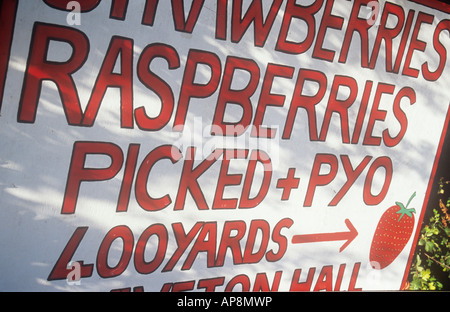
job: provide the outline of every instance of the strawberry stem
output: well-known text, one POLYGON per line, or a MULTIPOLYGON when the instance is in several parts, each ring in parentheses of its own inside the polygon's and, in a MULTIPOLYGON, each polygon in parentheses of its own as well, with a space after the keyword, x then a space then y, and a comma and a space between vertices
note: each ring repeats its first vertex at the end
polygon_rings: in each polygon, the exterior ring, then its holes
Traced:
POLYGON ((406 207, 407 209, 412 199, 416 196, 416 192, 414 192, 410 198, 407 203, 406 207))
POLYGON ((416 213, 415 209, 413 208, 408 209, 408 207, 413 198, 416 196, 416 192, 414 192, 408 201, 406 207, 401 203, 400 202, 396 202, 396 206, 397 205, 401 208, 395 213, 401 214, 397 222, 399 222, 405 214, 409 217, 412 217, 412 213, 416 213))

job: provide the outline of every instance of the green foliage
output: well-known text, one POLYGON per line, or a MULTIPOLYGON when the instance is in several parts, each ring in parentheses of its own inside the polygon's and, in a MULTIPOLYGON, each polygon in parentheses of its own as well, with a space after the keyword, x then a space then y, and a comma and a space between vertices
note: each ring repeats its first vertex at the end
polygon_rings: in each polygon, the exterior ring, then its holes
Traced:
POLYGON ((408 290, 441 290, 443 287, 443 279, 450 278, 450 221, 450 217, 448 213, 450 206, 450 197, 445 187, 450 184, 450 181, 445 181, 441 178, 439 184, 438 197, 439 195, 439 207, 433 209, 433 214, 425 224, 421 231, 415 258, 412 264, 410 273, 412 276, 408 290))

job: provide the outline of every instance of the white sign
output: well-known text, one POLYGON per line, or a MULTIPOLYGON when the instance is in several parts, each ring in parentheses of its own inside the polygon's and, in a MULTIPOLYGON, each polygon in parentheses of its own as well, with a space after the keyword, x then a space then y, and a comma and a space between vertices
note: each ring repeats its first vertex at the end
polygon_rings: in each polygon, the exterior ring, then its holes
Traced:
POLYGON ((0 228, 0 291, 319 291, 400 290, 406 281, 448 120, 450 71, 449 66, 450 29, 449 6, 436 1, 217 0, 117 1, 10 0, 1 2, 1 45, 0 228))

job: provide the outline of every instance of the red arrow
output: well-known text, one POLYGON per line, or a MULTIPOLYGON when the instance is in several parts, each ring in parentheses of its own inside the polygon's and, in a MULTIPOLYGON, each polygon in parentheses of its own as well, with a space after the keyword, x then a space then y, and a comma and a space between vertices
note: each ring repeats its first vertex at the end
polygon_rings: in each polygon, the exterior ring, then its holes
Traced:
POLYGON ((355 238, 359 234, 349 219, 345 219, 345 223, 350 231, 345 232, 327 233, 312 234, 298 235, 294 235, 292 238, 292 243, 295 244, 308 243, 315 242, 334 241, 347 240, 340 248, 339 252, 342 252, 355 238))

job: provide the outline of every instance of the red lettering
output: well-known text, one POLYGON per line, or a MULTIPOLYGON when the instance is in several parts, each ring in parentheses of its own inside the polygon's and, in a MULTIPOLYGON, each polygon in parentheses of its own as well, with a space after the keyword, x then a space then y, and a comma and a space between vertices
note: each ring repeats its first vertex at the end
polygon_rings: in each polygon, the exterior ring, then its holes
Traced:
POLYGON ((351 279, 350 281, 348 290, 351 291, 362 291, 362 288, 357 288, 355 287, 361 264, 359 261, 357 264, 356 262, 352 271, 351 279))
POLYGON ((157 7, 159 0, 147 0, 146 3, 142 20, 142 24, 145 25, 153 26, 157 7))
POLYGON ((312 56, 319 59, 326 60, 332 62, 334 58, 335 52, 331 50, 322 48, 326 32, 328 28, 338 29, 338 30, 342 29, 344 18, 336 16, 331 13, 334 2, 334 0, 326 1, 324 12, 322 17, 321 22, 317 36, 312 56))
POLYGON ((193 29, 196 24, 205 0, 193 0, 191 6, 187 19, 187 21, 185 17, 184 0, 171 0, 172 4, 172 12, 174 20, 175 26, 175 30, 190 33, 192 33, 193 29))
POLYGON ((409 37, 409 35, 414 17, 415 13, 415 11, 414 10, 410 10, 408 14, 406 22, 404 28, 400 44, 398 50, 396 60, 394 66, 393 72, 398 74, 400 67, 409 37))
POLYGON ((346 264, 341 264, 339 268, 338 274, 334 289, 335 293, 336 291, 340 291, 341 284, 342 282, 343 276, 346 266, 346 264))
MULTIPOLYGON (((333 265, 327 265, 322 267, 314 287, 313 291, 333 291, 333 265)), ((293 276, 291 283, 290 291, 311 291, 312 284, 315 274, 316 270, 315 266, 309 269, 306 281, 303 282, 299 282, 300 277, 302 269, 295 269, 293 276)), ((351 275, 348 288, 348 291, 360 291, 363 289, 355 287, 361 263, 355 263, 351 275)), ((340 291, 341 286, 346 267, 346 264, 340 264, 339 269, 334 287, 334 291, 340 291)))
POLYGON ((253 124, 252 131, 251 135, 253 136, 269 138, 273 138, 276 133, 276 129, 267 128, 261 126, 266 109, 267 106, 276 106, 281 107, 284 105, 285 97, 284 95, 274 94, 270 93, 272 86, 275 77, 292 78, 294 72, 294 68, 290 67, 273 64, 268 64, 263 82, 259 100, 254 119, 253 124))
POLYGON ((329 265, 330 266, 325 266, 322 268, 317 281, 314 288, 314 291, 322 291, 320 290, 332 291, 332 274, 333 266, 329 265))
POLYGON ((223 266, 224 264, 226 252, 229 247, 231 251, 234 265, 242 263, 242 256, 241 251, 240 242, 244 236, 246 231, 246 223, 243 221, 225 221, 221 241, 217 255, 215 266, 223 266), (236 233, 233 237, 232 232, 236 233))
POLYGON ((352 9, 342 46, 340 55, 339 62, 344 63, 347 61, 348 51, 349 51, 353 36, 353 33, 356 32, 360 35, 361 43, 361 67, 368 67, 368 51, 369 47, 368 38, 368 30, 372 25, 364 18, 360 18, 359 14, 361 6, 368 6, 368 3, 375 0, 355 0, 352 9))
POLYGON ((130 144, 128 150, 124 172, 124 176, 123 176, 121 188, 119 193, 119 197, 116 212, 126 212, 128 208, 129 200, 131 192, 131 188, 134 177, 134 173, 136 168, 138 155, 140 146, 139 144, 130 144))
POLYGON ((276 46, 276 50, 282 52, 293 54, 300 54, 306 52, 311 46, 315 36, 315 20, 314 15, 319 11, 323 4, 323 0, 317 0, 312 4, 308 6, 303 6, 296 4, 296 0, 288 0, 285 11, 279 35, 276 46), (295 42, 287 39, 291 23, 294 18, 304 20, 307 25, 307 31, 306 38, 301 42, 295 42))
POLYGON ((110 14, 110 18, 119 20, 123 20, 125 19, 125 15, 128 4, 128 0, 113 0, 110 14))
POLYGON ((31 123, 35 122, 37 108, 39 100, 41 86, 43 81, 49 80, 55 83, 58 88, 61 98, 62 104, 67 120, 70 125, 80 125, 82 118, 82 113, 78 96, 77 90, 71 75, 82 67, 87 57, 89 49, 89 42, 86 36, 83 32, 71 28, 36 22, 33 29, 29 55, 23 85, 18 114, 18 122, 31 123), (56 62, 47 59, 47 54, 51 40, 69 43, 73 50, 70 59, 64 62, 56 62))
POLYGON ((310 268, 308 272, 307 279, 305 282, 299 282, 300 277, 302 269, 296 269, 294 272, 290 287, 290 291, 310 291, 312 283, 313 278, 316 270, 313 266, 312 268, 310 268))
POLYGON ((325 74, 317 71, 304 69, 300 69, 291 103, 285 124, 285 126, 282 138, 285 139, 290 139, 298 107, 301 107, 305 109, 308 115, 309 133, 311 141, 318 141, 315 107, 322 99, 326 91, 327 81, 325 74), (308 95, 303 95, 302 93, 304 86, 306 80, 313 81, 317 83, 319 87, 317 92, 314 96, 308 95))
POLYGON ((277 271, 275 273, 271 288, 270 289, 268 279, 266 273, 258 273, 256 276, 254 285, 253 290, 253 292, 260 292, 258 291, 269 292, 278 291, 279 286, 282 274, 282 271, 277 271))
POLYGON ((333 180, 337 173, 338 165, 338 160, 336 156, 331 154, 317 154, 314 161, 313 167, 311 173, 304 204, 305 207, 310 207, 314 196, 315 190, 318 185, 323 186, 329 184, 333 180), (330 168, 329 172, 325 174, 320 174, 320 171, 323 164, 328 165, 330 168))
MULTIPOLYGON (((66 279, 70 271, 67 267, 80 243, 87 231, 89 227, 78 227, 73 234, 60 256, 48 277, 49 281, 53 280, 57 280, 66 279)), ((81 266, 80 277, 91 277, 93 270, 93 264, 83 264, 83 261, 77 261, 81 266)))
POLYGON ((5 88, 5 84, 12 43, 13 37, 14 27, 18 5, 18 1, 12 0, 8 0, 0 2, 0 18, 1 22, 0 31, 0 38, 2 38, 2 43, 0 46, 0 110, 1 110, 5 88))
POLYGON ((270 262, 275 262, 281 259, 284 255, 287 249, 288 243, 287 238, 283 235, 281 235, 281 230, 284 228, 290 228, 293 224, 294 223, 292 219, 286 218, 285 218, 276 224, 273 230, 272 235, 272 240, 279 245, 279 248, 277 253, 276 254, 273 250, 269 250, 266 255, 266 260, 270 262))
POLYGON ((265 23, 262 16, 263 12, 261 0, 252 1, 243 19, 242 17, 242 10, 243 0, 237 0, 233 2, 232 29, 231 38, 232 42, 239 42, 252 22, 254 23, 254 38, 256 46, 263 47, 267 38, 269 32, 280 8, 283 0, 273 0, 268 15, 265 20, 265 23))
POLYGON ((113 277, 120 275, 124 272, 127 267, 132 255, 134 243, 133 233, 127 226, 121 225, 113 228, 108 232, 102 242, 98 251, 97 258, 97 271, 100 276, 104 278, 108 278, 113 277), (109 252, 111 248, 112 243, 119 238, 122 240, 123 244, 122 249, 122 253, 121 257, 116 265, 111 268, 108 263, 108 258, 109 252))
POLYGON ((381 41, 384 40, 385 45, 385 49, 386 71, 391 73, 393 70, 392 58, 393 58, 392 44, 393 38, 397 37, 400 33, 403 27, 405 16, 404 11, 401 6, 392 3, 386 2, 382 14, 380 23, 372 52, 372 54, 369 65, 371 69, 375 68, 376 62, 381 44, 381 41), (390 28, 386 27, 389 15, 394 15, 397 19, 397 23, 394 28, 390 28))
POLYGON ((366 156, 357 167, 353 170, 349 157, 346 155, 341 155, 341 159, 347 178, 347 180, 340 190, 333 199, 328 206, 335 206, 339 203, 342 198, 348 191, 370 161, 373 158, 370 156, 366 156))
POLYGON ((199 280, 198 282, 197 289, 205 289, 205 292, 214 292, 217 286, 220 286, 224 284, 225 277, 218 277, 216 278, 212 278, 199 280))
POLYGON ((195 281, 196 280, 191 280, 193 281, 189 281, 179 282, 173 283, 171 292, 176 292, 189 291, 194 289, 195 281))
POLYGON ((168 234, 166 229, 164 225, 160 224, 153 224, 146 229, 141 235, 136 245, 134 257, 134 264, 137 272, 141 274, 149 274, 155 271, 160 265, 165 258, 165 255, 168 243, 168 234), (145 251, 149 241, 152 236, 156 236, 158 241, 157 246, 158 246, 154 257, 151 261, 145 261, 145 251))
POLYGON ((410 42, 409 48, 407 53, 404 65, 402 74, 413 77, 417 78, 420 71, 410 66, 412 59, 413 54, 415 50, 423 52, 426 47, 426 42, 419 40, 418 37, 421 25, 425 23, 426 24, 432 24, 434 17, 433 15, 430 15, 423 12, 419 12, 417 18, 410 42))
POLYGON ((441 76, 444 69, 447 58, 447 51, 444 45, 440 42, 439 38, 441 31, 447 30, 450 34, 450 20, 443 20, 438 23, 434 32, 433 37, 433 46, 435 50, 439 55, 440 59, 439 64, 434 72, 430 71, 427 61, 422 66, 422 71, 423 77, 427 80, 431 81, 435 81, 441 76))
POLYGON ((270 158, 268 154, 260 150, 256 150, 252 151, 248 165, 243 185, 239 208, 251 208, 255 207, 262 202, 266 195, 268 191, 270 184, 272 173, 272 166, 270 158), (263 179, 261 183, 261 186, 257 194, 251 199, 250 196, 251 187, 253 184, 256 166, 258 163, 262 164, 264 172, 263 175, 263 179))
POLYGON ((216 39, 219 39, 226 40, 227 28, 227 23, 228 9, 227 0, 217 0, 216 22, 216 39))
POLYGON ((213 128, 210 134, 228 135, 232 135, 236 136, 242 134, 250 124, 253 110, 250 98, 255 91, 259 83, 260 71, 256 62, 252 60, 228 56, 227 59, 223 76, 216 109, 213 120, 213 128), (227 104, 234 104, 240 106, 243 111, 240 121, 223 121, 227 104), (237 90, 231 88, 232 83, 235 73, 239 70, 247 71, 250 75, 249 81, 245 87, 237 90))
MULTIPOLYGON (((70 1, 72 0, 43 0, 47 5, 56 9, 64 11, 69 11, 71 10, 67 8, 70 1)), ((80 0, 76 1, 79 3, 81 13, 82 12, 87 12, 92 10, 96 7, 97 7, 100 2, 100 0, 80 0)), ((116 0, 115 1, 112 2, 116 2, 116 0)))
POLYGON ((188 270, 191 268, 194 261, 196 257, 199 252, 207 252, 207 267, 213 267, 215 260, 216 245, 217 233, 217 224, 214 222, 205 222, 199 234, 181 269, 184 270, 188 270))
POLYGON ((133 69, 133 42, 131 39, 114 36, 112 38, 103 63, 96 81, 89 101, 85 113, 83 120, 83 125, 88 126, 92 126, 98 112, 101 102, 106 91, 110 87, 116 87, 120 89, 121 93, 121 128, 133 128, 133 69), (120 62, 121 66, 120 73, 114 73, 114 67, 120 54, 120 62))
POLYGON ((376 91, 374 100, 367 127, 363 143, 365 145, 375 145, 379 146, 381 143, 381 137, 376 137, 372 135, 374 127, 376 121, 384 121, 387 113, 385 110, 379 110, 379 106, 381 99, 382 94, 393 94, 395 86, 389 84, 383 83, 379 83, 376 91))
POLYGON ((67 183, 61 213, 64 214, 71 214, 75 212, 75 208, 80 188, 81 182, 86 181, 102 181, 111 179, 118 173, 121 168, 123 161, 123 154, 121 149, 116 144, 101 142, 75 142, 73 150, 72 158, 68 175, 67 183), (85 168, 86 155, 103 155, 107 156, 111 159, 111 163, 108 167, 102 168, 85 168))
POLYGON ((205 98, 211 96, 217 88, 220 80, 221 70, 221 62, 217 55, 209 52, 194 50, 190 50, 188 56, 180 92, 178 106, 174 122, 174 130, 182 130, 185 123, 189 102, 191 98, 205 98), (197 67, 200 63, 209 67, 211 71, 211 76, 209 81, 205 84, 198 83, 194 82, 197 67))
POLYGON ((393 137, 390 135, 388 129, 383 130, 383 140, 386 146, 392 147, 398 144, 402 139, 406 132, 408 123, 407 118, 405 112, 401 109, 400 104, 402 98, 407 97, 409 100, 410 106, 414 104, 416 100, 416 96, 414 90, 408 87, 404 87, 399 91, 394 100, 393 109, 394 115, 400 124, 400 130, 397 136, 393 137))
POLYGON ((378 158, 373 162, 368 171, 364 185, 363 198, 364 202, 368 205, 376 205, 380 203, 385 197, 389 188, 392 179, 393 169, 392 162, 389 157, 384 156, 378 158), (385 176, 383 185, 380 191, 377 195, 372 195, 372 190, 373 180, 375 173, 379 168, 384 168, 385 172, 385 176))
POLYGON ((248 150, 238 150, 227 150, 222 161, 222 163, 219 176, 212 209, 236 209, 237 205, 238 198, 232 198, 224 199, 223 196, 225 186, 230 185, 239 185, 241 182, 242 174, 233 174, 231 175, 226 172, 228 172, 229 164, 231 159, 246 158, 248 154, 248 150))
POLYGON ((174 48, 170 46, 162 44, 153 44, 146 47, 140 56, 137 67, 137 73, 140 80, 143 84, 157 94, 161 101, 161 109, 159 115, 155 117, 148 117, 143 106, 136 108, 135 113, 136 122, 139 128, 143 130, 150 130, 154 131, 159 130, 167 124, 171 117, 174 106, 174 96, 171 88, 167 83, 152 72, 149 67, 153 59, 158 57, 163 58, 168 62, 168 69, 177 69, 180 65, 180 60, 178 54, 174 48))
POLYGON ((174 163, 183 157, 182 156, 181 152, 176 148, 170 145, 164 145, 156 148, 148 154, 142 163, 136 178, 136 200, 143 209, 149 211, 155 211, 163 209, 169 205, 172 201, 169 195, 165 195, 159 198, 154 198, 148 194, 147 189, 148 176, 155 163, 163 159, 167 159, 174 163))
POLYGON ((243 263, 257 263, 263 258, 266 251, 268 245, 270 232, 270 226, 267 221, 263 220, 252 220, 250 225, 249 232, 246 245, 244 250, 243 263), (255 252, 253 252, 255 244, 256 238, 259 231, 262 235, 261 236, 261 240, 258 245, 259 249, 255 252))
POLYGON ((240 274, 242 275, 238 275, 232 278, 225 288, 225 292, 231 292, 237 284, 241 284, 241 292, 246 292, 250 291, 250 281, 248 276, 244 274, 240 274))
POLYGON ((162 271, 163 272, 171 271, 194 238, 203 226, 204 223, 198 222, 191 229, 188 234, 185 234, 184 229, 182 223, 176 223, 172 224, 172 226, 176 241, 177 245, 177 248, 168 262, 165 266, 162 271))
POLYGON ((372 88, 373 82, 371 81, 366 81, 366 82, 361 102, 358 113, 357 120, 356 120, 353 134, 352 139, 352 144, 357 144, 359 140, 364 120, 372 88))
POLYGON ((197 180, 212 164, 216 162, 219 157, 223 154, 223 150, 219 149, 214 151, 194 169, 193 165, 195 157, 195 147, 189 147, 186 153, 186 159, 185 159, 179 186, 177 197, 175 203, 174 210, 183 210, 188 189, 189 190, 197 205, 198 209, 202 210, 209 209, 205 199, 197 180))
POLYGON ((144 287, 142 286, 136 286, 135 288, 134 286, 132 290, 131 287, 121 288, 117 289, 113 289, 109 292, 127 292, 125 293, 134 292, 144 292, 144 287))
POLYGON ((335 112, 339 113, 341 124, 341 134, 343 143, 350 143, 349 125, 348 116, 348 109, 354 102, 356 98, 358 91, 357 83, 355 79, 350 77, 336 75, 332 84, 331 91, 320 134, 319 141, 325 141, 327 135, 328 129, 332 114, 335 112), (339 88, 342 86, 347 87, 350 91, 349 96, 344 100, 338 100, 339 88))

